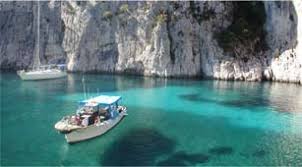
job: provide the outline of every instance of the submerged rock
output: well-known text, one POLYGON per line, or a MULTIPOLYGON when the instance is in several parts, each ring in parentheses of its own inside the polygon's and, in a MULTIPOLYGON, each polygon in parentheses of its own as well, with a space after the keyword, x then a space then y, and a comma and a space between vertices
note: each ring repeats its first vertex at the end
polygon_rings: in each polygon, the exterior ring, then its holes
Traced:
POLYGON ((190 165, 185 162, 185 161, 178 159, 171 157, 173 158, 169 158, 165 160, 161 161, 156 164, 156 166, 188 166, 190 165))
POLYGON ((157 163, 157 166, 190 166, 199 164, 208 162, 208 161, 210 157, 207 155, 200 153, 196 153, 192 154, 181 151, 182 152, 177 152, 173 154, 168 158, 164 160, 157 163))
POLYGON ((220 146, 222 147, 216 147, 209 149, 209 153, 217 155, 221 155, 232 154, 234 151, 232 147, 224 146, 220 146))
POLYGON ((107 149, 102 157, 101 165, 106 166, 149 166, 154 165, 156 158, 162 155, 168 154, 172 152, 175 146, 175 142, 172 140, 166 137, 154 129, 143 128, 141 129, 135 129, 131 130, 127 133, 119 138, 107 149))
POLYGON ((263 157, 268 153, 264 150, 257 150, 251 154, 253 155, 251 156, 258 157, 263 157))

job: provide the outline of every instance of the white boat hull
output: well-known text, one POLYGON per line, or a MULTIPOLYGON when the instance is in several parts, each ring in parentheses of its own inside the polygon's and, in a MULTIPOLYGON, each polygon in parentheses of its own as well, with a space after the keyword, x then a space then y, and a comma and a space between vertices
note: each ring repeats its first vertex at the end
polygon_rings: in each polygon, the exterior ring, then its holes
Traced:
POLYGON ((55 130, 56 128, 59 132, 63 133, 67 133, 72 131, 73 130, 82 128, 81 126, 77 125, 75 125, 69 124, 64 121, 60 121, 56 123, 55 126, 55 130))
POLYGON ((65 137, 68 143, 73 143, 89 139, 102 135, 108 131, 120 122, 123 118, 123 117, 127 115, 126 111, 125 111, 123 112, 122 112, 114 119, 109 120, 104 123, 101 123, 97 125, 92 125, 85 128, 75 130, 69 133, 65 134, 65 137))
POLYGON ((39 71, 31 71, 27 72, 23 71, 18 71, 18 75, 20 76, 22 80, 38 80, 51 79, 64 77, 68 74, 64 71, 58 70, 43 70, 39 71))

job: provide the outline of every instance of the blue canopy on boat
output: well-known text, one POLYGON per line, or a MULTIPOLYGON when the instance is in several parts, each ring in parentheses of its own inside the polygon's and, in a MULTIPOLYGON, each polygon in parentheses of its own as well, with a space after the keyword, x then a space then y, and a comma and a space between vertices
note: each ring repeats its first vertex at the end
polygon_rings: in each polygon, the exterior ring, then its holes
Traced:
POLYGON ((96 106, 100 104, 106 105, 110 105, 114 103, 115 103, 121 99, 121 96, 111 96, 106 95, 102 95, 89 99, 78 102, 81 104, 85 104, 85 105, 87 104, 92 106, 96 106))

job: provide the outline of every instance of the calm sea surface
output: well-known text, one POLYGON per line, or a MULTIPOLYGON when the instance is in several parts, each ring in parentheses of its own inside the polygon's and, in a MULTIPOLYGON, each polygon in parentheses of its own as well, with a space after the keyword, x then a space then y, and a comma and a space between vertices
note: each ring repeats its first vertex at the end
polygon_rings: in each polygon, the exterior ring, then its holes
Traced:
POLYGON ((283 165, 302 166, 302 87, 294 84, 270 83, 260 83, 184 80, 159 79, 129 76, 89 75, 75 74, 69 74, 67 78, 62 79, 39 81, 22 81, 13 73, 1 73, 1 165, 54 165, 58 166, 79 165, 196 165, 283 165), (98 95, 99 93, 111 95, 121 95, 123 99, 123 104, 127 106, 129 115, 116 127, 103 136, 87 141, 70 145, 66 143, 64 135, 57 133, 53 127, 56 122, 63 116, 73 113, 77 107, 77 102, 87 97, 98 95), (86 90, 86 95, 83 90, 83 79, 86 90))

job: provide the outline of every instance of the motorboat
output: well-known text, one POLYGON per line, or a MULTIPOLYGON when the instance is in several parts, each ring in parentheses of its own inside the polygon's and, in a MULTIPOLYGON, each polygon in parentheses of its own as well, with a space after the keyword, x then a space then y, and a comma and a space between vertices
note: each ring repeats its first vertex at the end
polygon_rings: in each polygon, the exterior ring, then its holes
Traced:
POLYGON ((67 75, 66 68, 65 69, 66 65, 64 64, 61 64, 57 65, 44 65, 38 66, 32 69, 28 70, 23 70, 17 71, 17 73, 21 78, 23 80, 37 80, 52 79, 64 77, 67 75))
POLYGON ((54 125, 55 129, 64 134, 66 139, 68 143, 73 143, 82 141, 90 139, 104 134, 114 127, 127 115, 127 108, 118 104, 122 100, 121 96, 115 96, 101 95, 96 97, 85 100, 79 102, 77 112, 73 115, 65 116, 59 121, 54 125))

